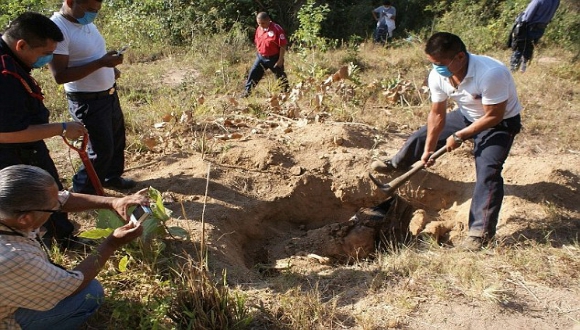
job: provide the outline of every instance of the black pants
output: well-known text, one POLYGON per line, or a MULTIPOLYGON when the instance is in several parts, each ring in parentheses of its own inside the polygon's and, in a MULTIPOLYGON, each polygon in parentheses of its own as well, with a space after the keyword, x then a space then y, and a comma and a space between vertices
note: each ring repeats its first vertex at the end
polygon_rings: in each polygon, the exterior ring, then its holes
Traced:
MULTIPOLYGON (((474 146, 474 155, 476 171, 476 180, 469 215, 469 236, 492 238, 495 234, 504 194, 504 189, 502 173, 504 163, 509 153, 515 136, 521 130, 521 119, 519 114, 511 118, 505 119, 496 126, 485 130, 473 136, 474 146)), ((392 159, 392 163, 396 168, 407 169, 420 159, 424 151, 427 133, 427 126, 423 126, 417 131, 413 133, 396 155, 392 159)), ((447 113, 445 125, 438 139, 437 148, 444 147, 447 137, 472 124, 457 110, 447 113)))
MULTIPOLYGON (((43 169, 49 173, 55 180, 59 190, 63 190, 63 186, 60 181, 57 170, 53 161, 50 156, 48 149, 43 141, 40 141, 23 148, 5 148, 4 145, 0 148, 0 169, 5 168, 9 166, 22 164, 35 166, 43 169)), ((54 238, 60 243, 66 243, 67 239, 71 237, 74 230, 74 225, 69 221, 67 213, 53 213, 44 225, 47 231, 44 237, 47 239, 54 238)))
MULTIPOLYGON (((89 136, 88 154, 97 175, 102 183, 106 180, 120 177, 124 171, 124 152, 126 144, 124 115, 121 109, 118 95, 115 91, 113 94, 89 100, 68 100, 70 114, 76 119, 82 122, 88 130, 89 136)), ((82 165, 73 178, 73 191, 88 194, 95 194, 95 190, 91 182, 85 167, 82 165)))

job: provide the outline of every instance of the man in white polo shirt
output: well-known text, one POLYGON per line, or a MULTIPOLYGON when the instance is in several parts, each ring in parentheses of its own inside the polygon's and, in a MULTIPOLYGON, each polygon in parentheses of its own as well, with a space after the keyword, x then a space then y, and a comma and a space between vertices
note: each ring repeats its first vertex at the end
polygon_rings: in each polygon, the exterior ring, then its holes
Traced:
POLYGON ((433 165, 435 161, 428 159, 437 149, 446 146, 448 152, 459 147, 465 139, 473 139, 476 168, 476 181, 469 216, 469 226, 468 237, 458 246, 464 250, 480 250, 495 236, 499 213, 504 195, 503 180, 501 173, 515 136, 521 130, 520 113, 521 109, 512 75, 508 68, 500 62, 492 58, 468 53, 464 44, 458 36, 444 32, 439 32, 430 37, 425 48, 427 58, 433 66, 428 79, 432 103, 427 124, 414 133, 392 159, 386 161, 377 160, 370 165, 377 172, 388 173, 396 169, 404 170, 420 159, 427 166, 433 165), (447 113, 447 99, 452 99, 457 105, 457 109, 447 113))
MULTIPOLYGON (((125 127, 124 118, 120 105, 115 83, 120 74, 116 66, 123 62, 123 56, 114 51, 107 52, 105 42, 93 22, 102 4, 102 0, 65 0, 60 11, 55 13, 51 18, 60 28, 64 36, 64 41, 60 42, 54 52, 54 58, 49 65, 56 82, 64 85, 71 115, 85 125, 89 133, 89 156, 100 180, 105 187, 120 189, 127 189, 135 186, 135 181, 121 177, 124 171, 125 127)), ((94 194, 95 190, 91 183, 85 168, 81 167, 73 179, 73 191, 94 194)))

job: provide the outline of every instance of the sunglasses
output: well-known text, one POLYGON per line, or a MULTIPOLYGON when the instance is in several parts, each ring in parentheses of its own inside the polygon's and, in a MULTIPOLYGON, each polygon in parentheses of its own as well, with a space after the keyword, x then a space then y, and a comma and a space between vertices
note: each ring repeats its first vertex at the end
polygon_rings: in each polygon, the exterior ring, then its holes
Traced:
POLYGON ((62 207, 62 205, 60 201, 59 200, 59 205, 57 209, 56 210, 40 209, 22 210, 17 210, 16 212, 22 213, 31 212, 42 212, 54 214, 57 213, 61 213, 62 207))

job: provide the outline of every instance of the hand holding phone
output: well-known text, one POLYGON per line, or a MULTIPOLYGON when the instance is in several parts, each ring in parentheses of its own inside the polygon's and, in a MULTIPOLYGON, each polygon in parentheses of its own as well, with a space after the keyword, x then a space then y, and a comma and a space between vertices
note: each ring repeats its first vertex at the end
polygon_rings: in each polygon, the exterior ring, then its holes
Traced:
POLYGON ((149 207, 141 205, 137 205, 136 207, 131 214, 130 219, 130 221, 136 224, 140 223, 149 217, 152 213, 151 209, 149 207))
POLYGON ((129 45, 126 45, 124 46, 120 49, 117 51, 117 55, 119 56, 124 54, 129 47, 129 45))

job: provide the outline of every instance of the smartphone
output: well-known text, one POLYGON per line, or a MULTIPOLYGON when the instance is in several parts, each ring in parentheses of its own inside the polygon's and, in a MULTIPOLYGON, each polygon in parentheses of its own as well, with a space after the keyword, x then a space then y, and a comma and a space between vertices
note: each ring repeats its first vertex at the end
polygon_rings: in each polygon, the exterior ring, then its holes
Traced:
POLYGON ((150 208, 146 206, 140 205, 138 205, 133 211, 130 217, 130 221, 136 223, 140 223, 146 219, 148 218, 148 216, 152 214, 152 212, 150 208))
POLYGON ((127 45, 123 46, 121 49, 120 48, 117 52, 118 57, 119 55, 123 55, 129 47, 129 45, 127 45))

